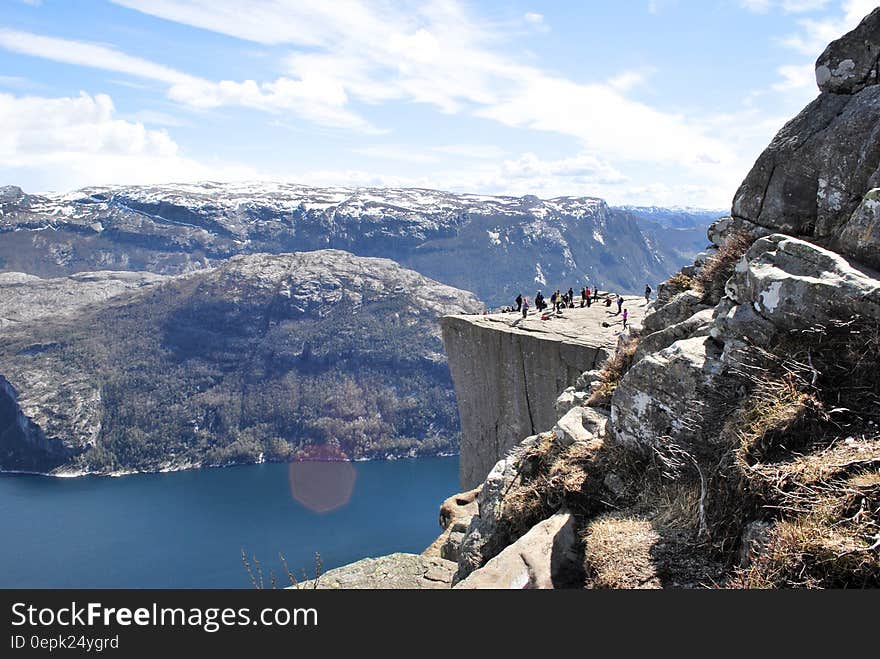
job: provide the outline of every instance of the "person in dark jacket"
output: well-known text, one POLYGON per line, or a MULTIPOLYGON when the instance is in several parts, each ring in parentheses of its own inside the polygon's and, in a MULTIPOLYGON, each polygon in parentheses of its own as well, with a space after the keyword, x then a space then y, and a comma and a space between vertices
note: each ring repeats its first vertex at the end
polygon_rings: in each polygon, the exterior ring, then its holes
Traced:
POLYGON ((519 293, 515 301, 516 303, 516 312, 520 312, 522 308, 523 300, 521 293, 519 293))

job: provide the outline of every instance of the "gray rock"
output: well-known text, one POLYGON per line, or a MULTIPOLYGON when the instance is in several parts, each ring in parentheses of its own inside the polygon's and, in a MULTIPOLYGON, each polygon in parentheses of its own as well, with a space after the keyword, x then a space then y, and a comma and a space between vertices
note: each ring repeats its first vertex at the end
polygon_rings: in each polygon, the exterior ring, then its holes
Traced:
POLYGON ((589 393, 585 391, 580 391, 573 387, 568 387, 557 399, 554 405, 557 417, 561 418, 570 410, 575 407, 582 406, 589 397, 589 393))
POLYGON ((746 234, 757 238, 769 235, 772 231, 742 218, 728 216, 716 220, 709 228, 707 232, 708 239, 716 246, 719 247, 723 246, 731 235, 738 233, 746 234))
POLYGON ((880 86, 874 85, 852 95, 823 94, 783 128, 760 157, 737 192, 733 204, 733 216, 781 233, 831 241, 849 220, 869 190, 880 185, 880 86))
MULTIPOLYGON (((741 305, 750 305, 757 314, 779 330, 801 329, 826 323, 829 318, 848 318, 857 313, 880 319, 880 275, 871 271, 856 268, 840 255, 802 240, 777 234, 759 240, 750 248, 727 287, 728 295, 741 305)), ((745 335, 743 330, 734 330, 727 333, 745 335)))
POLYGON ((700 413, 701 391, 711 386, 713 380, 721 370, 721 350, 710 337, 698 337, 679 341, 657 353, 650 354, 633 366, 622 379, 612 398, 611 419, 615 439, 636 448, 649 449, 670 440, 682 445, 702 440, 699 419, 694 416, 700 413))
POLYGON ((578 406, 573 408, 558 420, 554 430, 559 445, 566 448, 577 442, 587 443, 605 436, 608 419, 607 415, 597 409, 589 407, 578 406))
POLYGON ((450 587, 455 568, 455 563, 439 558, 409 554, 397 553, 377 558, 368 558, 326 572, 316 579, 300 583, 298 588, 304 590, 315 589, 324 590, 393 589, 397 590, 446 589, 450 587))
POLYGON ((880 268, 880 188, 874 188, 865 195, 861 203, 842 229, 835 242, 838 249, 850 255, 862 263, 874 268, 880 268))
POLYGON ((464 533, 467 529, 473 516, 478 513, 477 497, 481 488, 476 488, 470 491, 454 495, 446 499, 440 507, 439 524, 443 531, 439 537, 421 554, 425 556, 439 556, 448 560, 458 561, 458 550, 464 533), (455 558, 450 557, 454 554, 455 558))
POLYGON ((593 385, 600 379, 601 373, 601 369, 590 369, 592 370, 586 371, 579 376, 574 385, 577 390, 588 392, 592 389, 593 385))
POLYGON ((710 307, 701 303, 702 296, 699 292, 692 290, 686 290, 673 297, 667 304, 658 307, 644 318, 642 323, 643 333, 650 334, 660 331, 690 318, 699 311, 710 307))
POLYGON ((603 480, 603 485, 616 497, 622 497, 626 492, 626 485, 623 479, 613 472, 609 472, 603 480))
POLYGON ((462 527, 458 525, 451 529, 440 551, 440 558, 454 562, 457 564, 460 556, 460 552, 467 528, 467 526, 462 527))
POLYGON ((541 434, 524 439, 517 449, 498 461, 488 475, 477 498, 479 512, 472 519, 460 547, 458 566, 455 581, 461 580, 494 556, 508 544, 509 539, 501 528, 504 496, 518 475, 519 453, 543 441, 541 434))
POLYGON ((818 59, 816 65, 816 78, 820 89, 824 92, 839 94, 853 94, 871 85, 876 85, 879 81, 878 60, 880 60, 880 7, 870 14, 852 31, 830 44, 818 59))
POLYGON ((582 587, 584 578, 580 543, 577 537, 574 517, 567 511, 561 511, 550 518, 536 525, 523 536, 466 578, 455 585, 455 589, 549 589, 571 587, 582 587))
POLYGON ((671 345, 678 340, 700 336, 707 336, 710 332, 714 315, 714 310, 709 308, 699 311, 685 320, 643 337, 639 344, 634 357, 634 361, 639 361, 649 354, 659 351, 671 345))
MULTIPOLYGON (((455 387, 462 427, 460 477, 462 487, 469 488, 481 483, 491 468, 524 438, 548 430, 558 421, 555 404, 561 393, 574 384, 584 372, 600 366, 615 348, 622 328, 614 306, 611 310, 598 304, 588 309, 568 309, 560 316, 544 322, 534 314, 524 320, 514 313, 483 316, 451 316, 442 319, 443 338, 455 387)), ((631 323, 640 323, 645 304, 644 298, 626 297, 631 323)))

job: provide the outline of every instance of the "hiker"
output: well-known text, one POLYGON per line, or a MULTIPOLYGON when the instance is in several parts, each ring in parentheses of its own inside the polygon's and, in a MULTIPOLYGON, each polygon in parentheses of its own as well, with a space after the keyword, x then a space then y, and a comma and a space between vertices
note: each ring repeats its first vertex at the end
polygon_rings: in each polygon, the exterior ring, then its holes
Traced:
POLYGON ((524 320, 527 316, 528 311, 529 307, 528 299, 526 297, 524 300, 523 298, 522 311, 522 317, 524 320))
POLYGON ((535 297, 535 305, 539 312, 540 312, 547 308, 547 304, 545 299, 541 291, 539 291, 535 297))
POLYGON ((593 298, 594 302, 598 302, 599 296, 598 286, 595 289, 594 287, 593 298))
POLYGON ((617 299, 618 315, 621 313, 623 304, 624 302, 623 297, 618 294, 617 299))
POLYGON ((516 312, 520 312, 522 308, 523 300, 521 293, 520 293, 515 300, 516 304, 516 312))
POLYGON ((553 309, 555 312, 558 308, 557 301, 557 297, 558 293, 554 291, 551 295, 551 297, 550 302, 553 309))
POLYGON ((628 318, 628 310, 624 308, 623 313, 623 328, 625 329, 627 328, 628 318))
POLYGON ((650 303, 650 298, 652 291, 652 287, 651 289, 650 285, 646 284, 645 291, 645 295, 646 303, 650 303))
POLYGON ((612 301, 610 295, 605 298, 605 307, 611 307, 612 303, 612 301))
POLYGON ((572 288, 570 287, 568 291, 568 297, 569 307, 572 308, 574 307, 574 292, 572 288))
POLYGON ((582 288, 581 295, 581 303, 580 307, 583 308, 585 307, 587 302, 588 296, 587 290, 586 288, 582 288))

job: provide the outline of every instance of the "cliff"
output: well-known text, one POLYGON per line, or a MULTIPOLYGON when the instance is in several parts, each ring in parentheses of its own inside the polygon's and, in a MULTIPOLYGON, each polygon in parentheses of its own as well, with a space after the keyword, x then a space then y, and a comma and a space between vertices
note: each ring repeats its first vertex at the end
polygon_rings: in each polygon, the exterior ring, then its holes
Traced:
POLYGON ((476 508, 440 518, 447 531, 430 550, 456 563, 455 588, 880 587, 880 293, 880 141, 880 76, 880 7, 855 30, 829 46, 815 66, 821 95, 779 132, 736 193, 731 214, 709 227, 710 250, 665 283, 637 331, 602 364, 601 372, 572 376, 578 364, 589 366, 596 353, 563 335, 541 334, 544 342, 497 319, 445 319, 444 333, 467 437, 462 444, 465 485, 519 432, 524 438, 499 459, 476 489, 476 508), (574 378, 577 389, 564 392, 553 407, 553 395, 574 378), (527 415, 538 406, 543 416, 527 415))
MULTIPOLYGON (((494 464, 525 437, 553 427, 557 419, 556 400, 565 389, 574 386, 584 373, 600 366, 615 349, 621 336, 626 335, 616 305, 595 304, 589 308, 569 309, 544 321, 533 312, 524 320, 520 314, 500 314, 480 316, 448 316, 441 319, 442 335, 455 388, 462 428, 460 471, 461 486, 467 490, 481 483, 494 464)), ((626 297, 625 307, 630 315, 630 323, 638 325, 644 315, 646 303, 644 298, 626 297)))

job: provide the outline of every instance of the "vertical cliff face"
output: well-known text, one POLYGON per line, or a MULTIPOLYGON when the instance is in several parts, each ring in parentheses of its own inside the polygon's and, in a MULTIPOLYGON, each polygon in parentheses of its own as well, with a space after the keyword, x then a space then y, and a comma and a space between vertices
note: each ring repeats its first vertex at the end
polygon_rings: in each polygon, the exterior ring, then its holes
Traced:
MULTIPOLYGON (((556 399, 584 373, 598 367, 615 347, 623 330, 616 304, 609 308, 597 304, 587 309, 569 309, 561 316, 544 321, 534 314, 523 320, 518 313, 483 316, 448 316, 441 321, 444 342, 455 387, 462 427, 460 469, 460 480, 463 488, 468 489, 482 482, 495 463, 524 438, 551 429, 559 418, 555 408, 556 399)), ((627 298, 626 307, 631 322, 639 323, 644 312, 644 299, 627 298)))

